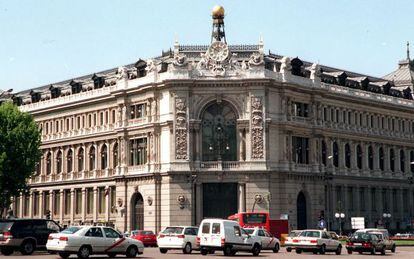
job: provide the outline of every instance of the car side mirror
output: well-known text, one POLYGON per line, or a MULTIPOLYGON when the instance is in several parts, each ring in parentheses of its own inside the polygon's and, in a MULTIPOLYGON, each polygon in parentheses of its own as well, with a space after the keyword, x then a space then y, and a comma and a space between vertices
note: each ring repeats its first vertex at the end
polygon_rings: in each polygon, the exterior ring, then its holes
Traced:
POLYGON ((119 236, 120 238, 124 238, 124 235, 120 234, 119 236))

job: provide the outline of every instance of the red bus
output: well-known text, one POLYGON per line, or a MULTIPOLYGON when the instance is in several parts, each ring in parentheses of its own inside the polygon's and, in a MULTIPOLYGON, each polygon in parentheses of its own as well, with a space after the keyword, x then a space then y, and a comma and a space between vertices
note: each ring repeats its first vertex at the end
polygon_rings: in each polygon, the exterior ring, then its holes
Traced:
POLYGON ((281 234, 288 234, 288 220, 274 220, 270 219, 268 212, 243 212, 241 213, 237 213, 228 217, 228 219, 237 221, 241 227, 248 228, 260 227, 266 229, 270 233, 276 237, 280 239, 281 234))

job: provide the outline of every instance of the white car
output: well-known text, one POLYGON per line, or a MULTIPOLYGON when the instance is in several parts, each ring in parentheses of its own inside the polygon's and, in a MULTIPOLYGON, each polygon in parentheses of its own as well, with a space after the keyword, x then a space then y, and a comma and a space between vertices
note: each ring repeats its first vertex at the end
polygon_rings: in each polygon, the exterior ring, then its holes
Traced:
POLYGON ((334 252, 338 255, 340 255, 342 250, 342 244, 337 240, 333 239, 331 235, 327 231, 321 230, 303 230, 298 236, 293 238, 292 243, 292 247, 296 248, 296 253, 300 254, 303 251, 311 251, 315 254, 319 253, 324 254, 327 252, 334 252))
POLYGON ((178 250, 176 249, 182 250, 186 254, 190 254, 194 250, 198 249, 197 245, 196 240, 198 229, 197 227, 189 226, 170 226, 161 231, 157 237, 157 244, 161 253, 165 254, 169 250, 178 250))
POLYGON ((49 252, 57 252, 61 258, 67 258, 72 254, 77 254, 78 257, 84 259, 89 258, 90 255, 95 254, 106 254, 112 258, 118 254, 123 254, 129 257, 136 257, 137 254, 142 254, 144 249, 142 242, 134 239, 124 237, 115 230, 109 227, 91 226, 72 226, 59 233, 50 234, 47 242, 46 247, 49 252))
POLYGON ((251 236, 255 236, 261 239, 261 249, 264 250, 271 250, 275 253, 278 253, 280 249, 280 243, 279 239, 273 236, 264 229, 258 228, 244 228, 245 231, 251 236))
POLYGON ((225 256, 235 255, 238 251, 251 252, 254 256, 258 256, 261 250, 261 240, 259 237, 250 235, 240 227, 239 223, 231 220, 213 219, 204 219, 201 223, 197 237, 197 241, 200 246, 200 251, 202 255, 207 255, 208 253, 212 253, 217 250, 222 250, 225 256))
POLYGON ((285 247, 287 252, 291 252, 294 248, 295 249, 294 245, 293 240, 295 237, 299 236, 299 234, 303 231, 301 230, 292 230, 286 238, 284 244, 285 247))

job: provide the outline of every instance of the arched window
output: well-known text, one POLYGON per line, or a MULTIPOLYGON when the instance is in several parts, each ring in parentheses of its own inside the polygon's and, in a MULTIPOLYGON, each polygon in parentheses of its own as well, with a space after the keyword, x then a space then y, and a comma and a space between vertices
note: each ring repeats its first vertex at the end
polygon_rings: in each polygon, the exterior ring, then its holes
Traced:
POLYGON ((352 167, 351 166, 351 152, 350 145, 347 143, 345 146, 345 166, 348 168, 352 167))
POLYGON ((368 149, 368 166, 370 170, 373 170, 374 164, 373 158, 374 154, 373 155, 373 150, 372 146, 369 146, 368 149))
POLYGON ((49 175, 51 174, 51 154, 49 151, 46 156, 46 174, 49 175))
POLYGON ((237 160, 237 147, 236 124, 237 116, 230 104, 224 101, 219 103, 215 102, 207 106, 202 116, 202 159, 205 161, 216 161, 220 160, 227 161, 233 161, 237 160))
POLYGON ((79 172, 84 170, 84 149, 81 147, 78 152, 78 170, 79 172))
POLYGON ((113 149, 113 166, 114 168, 118 166, 118 143, 115 143, 113 149))
POLYGON ((410 151, 410 169, 411 173, 414 173, 414 151, 410 151))
POLYGON ((89 151, 89 170, 91 171, 95 169, 95 160, 96 162, 95 148, 96 147, 92 146, 89 151))
POLYGON ((106 169, 108 164, 107 158, 108 160, 107 151, 107 146, 105 145, 103 145, 101 149, 100 156, 101 154, 101 169, 106 169))
POLYGON ((70 148, 67 154, 67 172, 72 172, 73 170, 73 153, 71 149, 70 148))
POLYGON ((400 152, 400 168, 401 172, 405 172, 405 153, 403 149, 401 149, 400 152))
POLYGON ((384 151, 382 147, 380 147, 379 150, 379 166, 381 171, 384 171, 384 151))
POLYGON ((56 173, 59 174, 62 172, 62 153, 60 150, 57 152, 56 159, 56 173))
POLYGON ((333 142, 333 165, 336 167, 340 166, 339 165, 339 151, 338 144, 335 142, 333 142))
POLYGON ((395 170, 395 158, 394 149, 390 149, 389 157, 390 163, 390 168, 393 173, 395 170))
POLYGON ((357 145, 357 165, 358 169, 362 169, 362 149, 360 145, 357 145))
POLYGON ((327 164, 327 148, 326 143, 323 139, 322 142, 321 149, 322 163, 325 167, 327 164))

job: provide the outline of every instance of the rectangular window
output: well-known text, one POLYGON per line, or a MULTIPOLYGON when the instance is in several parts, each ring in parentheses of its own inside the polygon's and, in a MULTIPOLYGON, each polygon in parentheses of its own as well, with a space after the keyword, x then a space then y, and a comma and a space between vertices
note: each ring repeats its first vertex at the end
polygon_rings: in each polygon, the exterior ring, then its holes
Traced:
POLYGON ((130 106, 130 119, 134 119, 143 118, 145 115, 145 104, 138 104, 130 106))
POLYGON ((408 194, 408 190, 404 189, 403 192, 403 210, 404 212, 408 212, 409 210, 409 203, 408 194))
POLYGON ((398 207, 399 203, 398 205, 397 190, 395 189, 393 189, 392 194, 393 206, 393 210, 394 212, 398 212, 398 207))
POLYGON ((37 216, 39 215, 39 200, 40 196, 38 192, 34 192, 33 195, 33 207, 34 215, 37 216))
POLYGON ((350 210, 354 210, 354 204, 353 189, 352 187, 348 187, 348 200, 349 208, 350 210))
POLYGON ((299 102, 294 102, 294 115, 300 117, 308 117, 308 104, 299 102))
POLYGON ((376 211, 377 208, 376 203, 376 190, 377 189, 373 188, 371 190, 371 209, 372 211, 376 211))
POLYGON ((65 206, 64 208, 64 212, 66 215, 70 213, 71 203, 71 194, 70 190, 65 190, 64 193, 64 202, 65 206))
POLYGON ((57 191, 55 192, 54 193, 54 212, 53 210, 54 215, 58 215, 60 211, 60 193, 61 192, 57 191))
POLYGON ((78 214, 80 214, 82 210, 82 191, 81 189, 77 189, 75 190, 76 196, 76 202, 75 200, 76 208, 75 213, 78 214))
POLYGON ((142 165, 147 163, 147 138, 137 138, 139 139, 134 139, 130 140, 130 165, 142 165))
POLYGON ((210 223, 204 223, 202 226, 202 233, 205 234, 209 234, 210 230, 210 223))
POLYGON ((102 214, 104 213, 106 208, 105 197, 106 197, 105 193, 105 189, 104 187, 100 187, 98 192, 99 200, 99 208, 98 213, 102 214))
POLYGON ((361 187, 359 193, 360 191, 360 209, 361 211, 365 211, 365 191, 363 187, 361 187))
POLYGON ((88 188, 87 191, 87 214, 92 214, 93 210, 93 188, 88 188))
POLYGON ((328 120, 327 109, 328 108, 324 108, 323 111, 323 120, 326 121, 328 120))
POLYGON ((111 212, 114 213, 116 212, 116 188, 117 187, 113 186, 110 188, 111 192, 111 203, 110 201, 111 207, 111 212))
POLYGON ((45 192, 44 195, 44 210, 45 212, 49 210, 49 211, 51 210, 50 205, 50 196, 49 192, 45 192))
POLYGON ((220 234, 220 223, 213 223, 212 228, 212 234, 220 234))
POLYGON ((387 191, 388 190, 384 189, 382 191, 382 200, 383 210, 387 212, 388 212, 389 208, 388 209, 387 195, 387 191))
POLYGON ((27 193, 25 196, 24 194, 24 216, 27 216, 25 217, 29 216, 29 212, 30 206, 29 208, 30 204, 29 205, 30 201, 30 197, 27 193))
POLYGON ((300 164, 308 164, 309 162, 309 140, 308 138, 298 137, 293 136, 292 139, 292 152, 293 162, 300 164))

